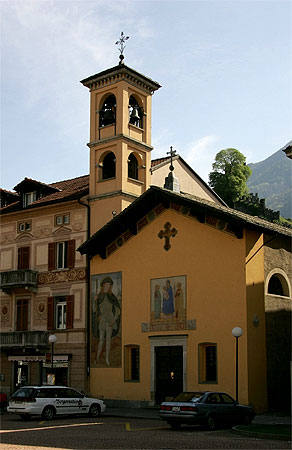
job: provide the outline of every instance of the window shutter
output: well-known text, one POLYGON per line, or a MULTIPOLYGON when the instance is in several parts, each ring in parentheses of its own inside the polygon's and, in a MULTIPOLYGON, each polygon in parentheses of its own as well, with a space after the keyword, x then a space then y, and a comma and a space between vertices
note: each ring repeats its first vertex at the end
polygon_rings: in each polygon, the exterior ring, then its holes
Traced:
POLYGON ((75 240, 69 240, 68 243, 68 253, 67 264, 68 268, 74 268, 75 264, 75 240))
POLYGON ((47 329, 50 330, 55 328, 54 325, 54 297, 48 297, 47 302, 47 329))
POLYGON ((48 270, 54 270, 55 268, 55 250, 56 248, 55 243, 49 243, 48 246, 48 270))
POLYGON ((74 296, 72 295, 66 297, 66 327, 67 329, 71 329, 73 328, 74 310, 74 296))

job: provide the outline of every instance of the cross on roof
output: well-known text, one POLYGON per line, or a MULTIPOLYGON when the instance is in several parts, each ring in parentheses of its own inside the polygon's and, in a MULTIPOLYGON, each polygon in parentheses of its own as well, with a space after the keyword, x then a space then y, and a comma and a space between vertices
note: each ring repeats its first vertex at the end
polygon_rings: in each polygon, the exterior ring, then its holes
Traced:
POLYGON ((177 233, 177 230, 174 228, 171 229, 171 224, 170 222, 166 222, 164 226, 166 228, 158 233, 158 236, 160 239, 165 238, 165 241, 164 248, 167 252, 171 247, 170 242, 170 237, 175 237, 177 233))
POLYGON ((173 157, 176 156, 176 151, 175 149, 174 151, 172 146, 170 146, 170 151, 166 153, 169 154, 171 158, 171 162, 170 169, 172 172, 174 169, 174 167, 172 163, 173 161, 173 157))

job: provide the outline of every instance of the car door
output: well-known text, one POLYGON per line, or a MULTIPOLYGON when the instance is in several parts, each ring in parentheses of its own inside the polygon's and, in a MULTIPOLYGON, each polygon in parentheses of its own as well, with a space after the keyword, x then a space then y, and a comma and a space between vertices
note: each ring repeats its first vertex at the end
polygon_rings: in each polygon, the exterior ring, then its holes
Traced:
POLYGON ((56 412, 58 415, 63 414, 70 414, 70 398, 68 398, 67 392, 67 388, 54 388, 56 389, 52 389, 54 397, 53 402, 54 405, 56 409, 56 412))
POLYGON ((221 395, 220 393, 222 408, 222 414, 224 418, 224 422, 227 423, 237 423, 238 421, 238 415, 239 411, 237 407, 237 405, 233 398, 228 395, 229 394, 222 393, 221 395))
POLYGON ((218 423, 219 420, 221 422, 220 405, 221 400, 219 394, 215 393, 210 393, 207 398, 206 401, 206 414, 204 415, 212 415, 218 423))
POLYGON ((69 412, 70 414, 74 414, 87 413, 89 410, 89 401, 79 392, 74 389, 70 388, 67 388, 67 397, 69 401, 69 412))

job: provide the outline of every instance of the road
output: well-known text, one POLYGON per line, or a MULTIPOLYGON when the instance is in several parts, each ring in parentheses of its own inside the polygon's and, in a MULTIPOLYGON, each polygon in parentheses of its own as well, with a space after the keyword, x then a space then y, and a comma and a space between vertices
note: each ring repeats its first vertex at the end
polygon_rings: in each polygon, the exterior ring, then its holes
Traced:
POLYGON ((290 443, 282 441, 255 439, 235 434, 230 430, 205 431, 197 427, 183 427, 179 430, 173 430, 162 421, 150 419, 129 419, 106 417, 95 419, 80 417, 70 417, 57 418, 49 422, 42 421, 39 417, 25 422, 17 416, 5 414, 1 416, 1 439, 0 450, 86 450, 103 449, 124 450, 136 449, 158 450, 209 449, 290 449, 290 443))

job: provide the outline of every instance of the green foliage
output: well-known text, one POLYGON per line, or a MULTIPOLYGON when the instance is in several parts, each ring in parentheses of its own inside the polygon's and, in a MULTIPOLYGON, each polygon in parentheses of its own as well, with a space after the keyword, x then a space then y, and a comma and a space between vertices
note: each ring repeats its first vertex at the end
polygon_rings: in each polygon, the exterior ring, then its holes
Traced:
POLYGON ((214 190, 231 208, 239 199, 248 194, 248 190, 246 182, 252 172, 250 168, 246 164, 246 158, 239 150, 232 148, 228 148, 223 150, 216 154, 215 161, 212 166, 213 170, 209 175, 209 184, 214 190))

